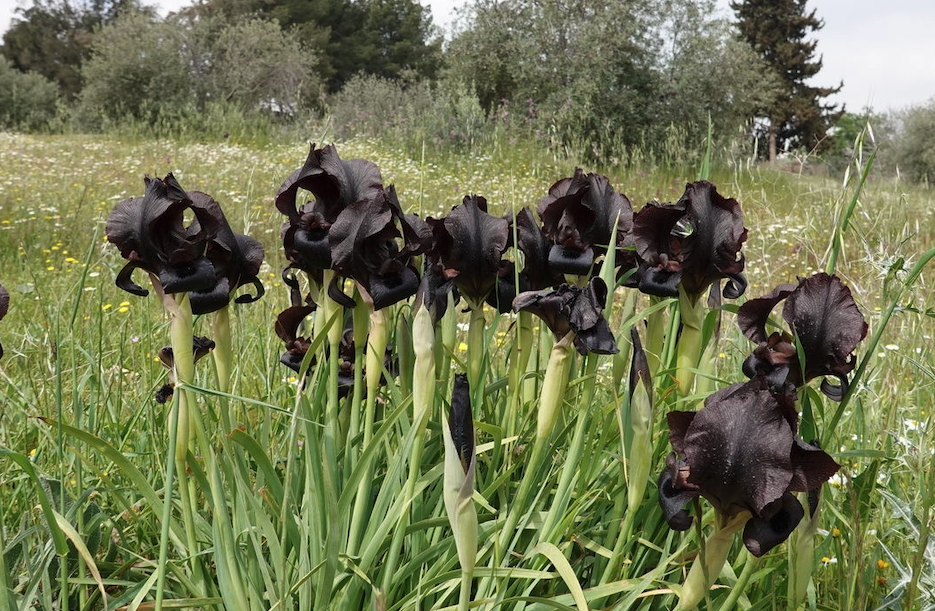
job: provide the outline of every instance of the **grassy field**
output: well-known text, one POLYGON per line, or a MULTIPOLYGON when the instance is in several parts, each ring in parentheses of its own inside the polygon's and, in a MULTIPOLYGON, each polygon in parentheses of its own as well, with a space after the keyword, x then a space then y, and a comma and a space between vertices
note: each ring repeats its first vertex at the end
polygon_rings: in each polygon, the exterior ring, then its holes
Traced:
MULTIPOLYGON (((284 345, 272 330, 276 315, 289 305, 280 232, 284 218, 272 204, 278 186, 305 161, 309 143, 297 141, 259 147, 234 143, 124 142, 100 138, 0 135, 0 282, 11 294, 9 314, 0 322, 0 366, 0 549, 1 608, 106 608, 379 609, 457 608, 462 574, 442 499, 443 423, 452 372, 464 370, 469 340, 467 313, 453 330, 452 353, 441 357, 434 408, 423 428, 412 413, 412 370, 380 392, 371 437, 351 434, 328 447, 330 427, 353 432, 361 397, 342 402, 338 425, 328 420, 321 361, 303 391, 293 372, 278 362, 284 345), (169 340, 169 318, 156 298, 136 298, 113 286, 124 260, 104 236, 104 222, 119 200, 143 195, 143 176, 173 173, 185 189, 206 191, 221 203, 233 228, 257 238, 267 250, 260 276, 268 292, 259 302, 232 308, 236 361, 229 394, 217 394, 211 364, 198 363, 194 388, 202 431, 178 486, 166 490, 171 459, 169 409, 152 398, 167 376, 155 355, 169 340)), ((836 405, 815 403, 817 425, 826 448, 844 467, 824 488, 805 607, 812 609, 935 609, 935 546, 930 536, 935 490, 932 436, 935 384, 932 270, 926 269, 906 287, 909 272, 935 244, 935 210, 931 191, 873 177, 864 186, 841 242, 833 241, 856 189, 860 163, 845 177, 810 176, 761 168, 740 159, 710 174, 722 194, 740 200, 749 237, 744 247, 749 298, 827 268, 829 253, 839 253, 835 271, 851 289, 871 328, 856 357, 866 365, 858 389, 834 429, 827 429, 836 405), (884 335, 871 351, 867 346, 894 304, 884 335)), ((623 390, 614 386, 612 357, 578 358, 546 461, 528 463, 550 333, 536 340, 540 353, 517 396, 506 387, 517 324, 487 309, 481 410, 474 415, 478 451, 475 482, 479 548, 471 596, 482 609, 671 609, 704 530, 669 531, 656 502, 655 479, 669 450, 665 411, 698 408, 698 399, 658 395, 653 411, 651 473, 642 502, 627 508, 627 448, 621 440, 623 390), (520 504, 513 500, 526 476, 536 482, 535 493, 520 504), (619 542, 625 514, 634 534, 619 542)), ((385 183, 394 183, 404 208, 428 216, 443 216, 468 193, 484 195, 498 214, 537 204, 555 180, 573 174, 575 163, 519 146, 496 147, 488 154, 412 159, 382 143, 356 140, 336 143, 343 159, 363 157, 380 165, 385 183)), ((705 609, 786 609, 791 556, 785 544, 755 561, 737 540, 719 584, 703 604, 705 609)), ((649 200, 676 201, 698 168, 596 168, 638 208, 649 200)), ((718 388, 744 379, 739 366, 753 347, 726 313, 717 351, 718 388)), ((391 344, 406 347, 410 320, 406 306, 393 318, 391 344)), ((615 331, 621 320, 625 288, 608 316, 615 331)), ((195 320, 195 334, 210 334, 209 321, 195 320)))

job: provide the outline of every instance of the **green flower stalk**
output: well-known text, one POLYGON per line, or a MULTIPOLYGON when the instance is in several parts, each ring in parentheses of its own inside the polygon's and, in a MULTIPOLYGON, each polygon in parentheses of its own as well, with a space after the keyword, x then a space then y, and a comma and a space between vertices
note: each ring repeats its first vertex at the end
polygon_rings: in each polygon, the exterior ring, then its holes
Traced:
POLYGON ((690 611, 696 608, 705 597, 720 574, 734 540, 734 535, 743 528, 750 516, 748 512, 742 512, 732 517, 718 513, 714 532, 703 541, 701 549, 694 561, 685 582, 683 583, 675 611, 690 611))
POLYGON ((570 330, 562 339, 555 343, 551 349, 540 394, 536 433, 537 440, 544 440, 548 438, 554 428, 557 418, 562 406, 575 351, 573 342, 576 334, 570 330))
POLYGON ((478 544, 477 539, 478 521, 473 499, 476 460, 471 405, 468 380, 464 374, 458 374, 455 378, 449 414, 443 429, 445 451, 444 466, 444 501, 447 515, 454 535, 462 576, 458 610, 468 609, 471 597, 471 582, 476 560, 478 544))
POLYGON ((686 397, 691 394, 695 379, 695 371, 698 367, 704 349, 702 328, 707 310, 705 302, 699 296, 687 294, 683 286, 679 284, 679 312, 681 324, 681 330, 678 342, 676 356, 676 374, 679 396, 686 397))
POLYGON ((401 513, 384 566, 383 591, 389 592, 396 569, 406 528, 409 522, 409 507, 415 495, 415 487, 420 475, 421 459, 424 446, 425 429, 430 415, 434 409, 436 380, 434 345, 435 341, 434 321, 423 294, 416 302, 416 312, 413 322, 413 345, 415 356, 413 383, 413 426, 416 430, 412 453, 409 459, 409 475, 403 492, 406 510, 401 513))
POLYGON ((791 610, 797 609, 801 603, 805 601, 809 584, 814 570, 815 558, 815 538, 817 534, 820 513, 818 504, 819 494, 817 490, 808 494, 809 518, 802 521, 790 537, 788 544, 788 561, 789 571, 787 593, 788 604, 787 608, 791 610))

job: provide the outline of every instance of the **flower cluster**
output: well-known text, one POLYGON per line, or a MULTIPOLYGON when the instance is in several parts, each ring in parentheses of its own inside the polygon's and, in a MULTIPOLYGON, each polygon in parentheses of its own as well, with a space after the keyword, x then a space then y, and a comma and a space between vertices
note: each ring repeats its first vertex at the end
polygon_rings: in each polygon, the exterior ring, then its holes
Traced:
POLYGON ((670 527, 679 531, 689 528, 692 520, 684 506, 692 499, 702 495, 726 518, 749 512, 744 531, 744 544, 757 557, 786 540, 805 514, 793 492, 814 492, 841 467, 815 443, 807 443, 798 436, 799 415, 796 408, 796 389, 815 377, 830 375, 840 378, 840 387, 822 381, 822 390, 831 398, 840 400, 847 388, 846 374, 853 369, 856 345, 866 334, 867 326, 849 291, 837 277, 822 273, 799 281, 798 286, 782 285, 768 295, 745 303, 738 311, 738 323, 743 331, 758 346, 744 363, 744 371, 751 381, 734 384, 709 396, 699 412, 671 412, 667 415, 673 451, 659 480, 659 499, 670 527), (783 319, 792 327, 792 335, 784 331, 766 332, 770 311, 784 299, 783 319))

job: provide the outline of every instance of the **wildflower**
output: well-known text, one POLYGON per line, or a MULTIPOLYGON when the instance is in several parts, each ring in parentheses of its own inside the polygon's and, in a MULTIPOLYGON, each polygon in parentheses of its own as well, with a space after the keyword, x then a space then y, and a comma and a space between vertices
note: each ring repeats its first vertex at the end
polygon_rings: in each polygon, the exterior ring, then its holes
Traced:
POLYGON ((118 203, 107 220, 106 231, 108 240, 119 248, 122 256, 129 261, 117 275, 116 286, 133 294, 145 296, 149 293, 131 280, 133 271, 139 268, 149 273, 153 282, 157 282, 164 293, 190 292, 193 314, 204 314, 218 310, 228 305, 232 293, 245 284, 253 284, 257 290, 257 296, 243 295, 234 300, 239 304, 254 301, 263 295, 263 288, 257 276, 263 257, 263 248, 256 240, 232 231, 218 203, 208 195, 197 191, 185 192, 170 173, 164 180, 145 178, 146 194, 141 198, 131 198, 118 203), (184 215, 189 209, 196 217, 187 227, 184 223, 184 215))
MULTIPOLYGON (((169 381, 156 392, 155 399, 157 403, 164 404, 173 396, 176 380, 176 369, 174 353, 172 346, 166 346, 160 349, 158 356, 158 360, 169 372, 169 381)), ((196 336, 192 338, 192 351, 195 362, 206 356, 215 348, 215 342, 206 337, 196 336)))
MULTIPOLYGON (((378 310, 414 295, 419 287, 420 278, 410 262, 413 256, 421 254, 430 241, 431 232, 426 223, 416 215, 403 213, 394 188, 390 187, 377 192, 372 200, 360 200, 349 205, 340 213, 330 229, 329 236, 333 268, 340 275, 353 278, 366 299, 378 310), (400 236, 404 238, 401 248, 397 241, 400 236)), ((354 302, 346 296, 342 299, 338 291, 328 290, 333 299, 353 308, 354 302)))
POLYGON ((283 244, 290 266, 313 274, 331 268, 332 256, 328 233, 342 211, 355 202, 372 200, 383 187, 379 168, 373 163, 362 159, 342 160, 332 144, 317 150, 312 143, 305 165, 291 174, 282 184, 275 198, 276 208, 289 218, 283 228, 283 244), (313 200, 299 207, 297 203, 298 189, 306 190, 316 196, 313 200))
POLYGON ((109 241, 118 247, 122 256, 129 261, 117 275, 117 286, 133 294, 146 296, 149 292, 131 281, 131 275, 135 269, 143 269, 158 281, 165 293, 176 293, 210 288, 214 279, 214 267, 205 255, 210 228, 215 227, 220 221, 209 217, 210 211, 204 208, 192 208, 190 199, 170 173, 164 180, 145 177, 146 193, 142 198, 127 199, 117 204, 107 221, 106 234, 109 241), (186 228, 183 214, 190 209, 194 212, 195 218, 186 228))
POLYGON ((804 515, 804 510, 792 492, 815 490, 841 467, 824 451, 797 437, 798 417, 794 407, 794 395, 772 393, 762 377, 748 382, 732 385, 708 397, 702 410, 695 412, 671 412, 667 415, 673 452, 667 459, 667 466, 660 478, 660 501, 667 521, 674 530, 686 530, 691 524, 691 517, 683 507, 693 498, 703 495, 723 517, 732 518, 746 512, 751 515, 745 522, 743 538, 747 548, 754 556, 761 556, 788 537, 804 515))
POLYGON ((508 230, 508 244, 517 247, 522 254, 522 269, 517 273, 514 261, 503 261, 499 269, 496 290, 491 292, 487 300, 490 305, 497 308, 501 314, 512 311, 512 303, 517 294, 521 292, 541 290, 558 286, 562 281, 562 276, 554 267, 549 265, 549 254, 553 245, 542 228, 537 225, 530 208, 524 208, 514 215, 508 230), (513 244, 515 230, 517 244, 513 244))
POLYGON ((836 276, 820 273, 800 281, 798 285, 785 284, 779 286, 767 295, 748 301, 738 309, 737 321, 745 336, 758 345, 754 351, 744 362, 743 371, 750 378, 763 373, 773 388, 780 388, 787 381, 798 387, 817 377, 834 376, 841 382, 836 386, 823 379, 820 390, 830 398, 840 401, 848 389, 847 375, 855 366, 854 351, 858 342, 866 336, 868 327, 849 290, 836 276), (791 334, 785 331, 767 332, 766 325, 772 311, 780 301, 784 301, 782 316, 791 329, 791 334), (804 354, 805 362, 799 363, 799 353, 804 354))

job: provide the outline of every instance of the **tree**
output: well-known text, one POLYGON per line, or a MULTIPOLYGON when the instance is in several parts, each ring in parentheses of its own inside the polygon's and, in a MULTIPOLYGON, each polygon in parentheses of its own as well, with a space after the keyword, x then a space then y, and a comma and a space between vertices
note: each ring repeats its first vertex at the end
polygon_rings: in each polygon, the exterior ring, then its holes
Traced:
POLYGON ((835 87, 817 87, 807 84, 808 80, 818 74, 822 66, 821 57, 814 59, 817 42, 805 38, 825 26, 814 10, 806 12, 807 0, 735 0, 730 3, 737 18, 737 26, 742 36, 778 76, 782 93, 771 103, 760 110, 768 120, 767 132, 769 159, 774 160, 779 149, 806 147, 810 150, 821 150, 829 144, 826 139, 828 129, 833 126, 844 111, 833 104, 823 103, 823 99, 841 90, 843 83, 835 87))
POLYGON ((86 85, 80 96, 77 115, 85 128, 96 128, 108 121, 127 118, 152 124, 161 119, 199 115, 211 103, 248 113, 270 111, 289 114, 295 112, 302 99, 314 98, 319 82, 314 72, 316 58, 310 50, 304 49, 293 33, 284 32, 275 23, 258 19, 247 19, 226 23, 219 20, 183 14, 174 15, 163 21, 136 14, 123 17, 103 29, 82 72, 86 85))
POLYGON ((208 0, 187 10, 228 19, 256 16, 277 22, 284 31, 294 32, 306 47, 318 57, 317 71, 328 92, 337 92, 355 75, 361 73, 397 79, 405 71, 414 71, 421 77, 433 77, 441 61, 441 40, 432 24, 430 11, 415 0, 208 0))
POLYGON ((745 42, 738 40, 725 23, 711 17, 715 11, 710 0, 482 0, 476 0, 462 19, 467 25, 451 43, 448 53, 448 71, 454 80, 472 84, 481 103, 489 112, 505 102, 524 109, 533 101, 552 141, 575 148, 582 153, 606 159, 636 150, 671 153, 673 135, 686 150, 698 151, 707 132, 709 116, 720 136, 732 137, 758 107, 772 98, 776 91, 769 73, 745 42))
POLYGON ((88 58, 97 28, 112 22, 122 13, 144 11, 137 0, 35 0, 29 8, 17 7, 11 27, 3 36, 2 54, 7 57, 15 68, 22 72, 32 71, 56 83, 66 98, 73 99, 81 89, 82 83, 80 75, 82 63, 88 58))

